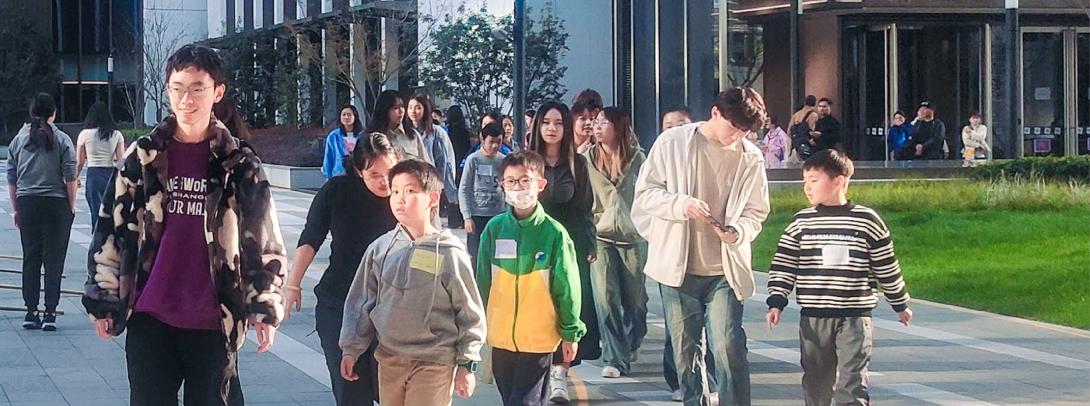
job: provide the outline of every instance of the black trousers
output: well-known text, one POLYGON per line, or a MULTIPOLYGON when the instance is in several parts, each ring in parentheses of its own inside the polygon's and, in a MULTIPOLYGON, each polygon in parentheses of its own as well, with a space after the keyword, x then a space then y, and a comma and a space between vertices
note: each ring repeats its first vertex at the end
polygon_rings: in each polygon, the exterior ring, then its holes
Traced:
POLYGON ((22 276, 24 305, 29 309, 37 309, 41 290, 41 274, 44 265, 45 277, 45 307, 48 312, 54 311, 59 303, 61 282, 71 229, 74 216, 65 198, 25 196, 17 198, 16 207, 18 212, 19 230, 23 252, 22 276))
POLYGON ((347 381, 341 376, 340 367, 342 352, 338 344, 343 316, 343 309, 323 304, 319 302, 315 309, 316 328, 324 354, 332 385, 332 389, 337 405, 344 406, 371 405, 378 400, 378 375, 377 364, 374 358, 374 346, 360 356, 355 367, 355 371, 361 378, 355 382, 347 381))
POLYGON ((493 375, 504 406, 524 405, 529 406, 546 405, 547 388, 546 381, 551 365, 552 353, 527 353, 513 352, 497 348, 492 348, 492 365, 493 375))
POLYGON ((237 352, 228 350, 227 338, 221 330, 194 330, 177 328, 167 325, 145 313, 134 313, 127 324, 126 355, 130 385, 130 405, 137 406, 177 405, 178 390, 184 385, 184 405, 189 406, 207 405, 214 406, 239 405, 243 403, 237 379, 237 352))
POLYGON ((467 233, 467 249, 471 257, 471 264, 474 268, 474 275, 476 272, 476 259, 478 254, 482 231, 485 226, 495 216, 471 216, 475 229, 473 233, 467 233))

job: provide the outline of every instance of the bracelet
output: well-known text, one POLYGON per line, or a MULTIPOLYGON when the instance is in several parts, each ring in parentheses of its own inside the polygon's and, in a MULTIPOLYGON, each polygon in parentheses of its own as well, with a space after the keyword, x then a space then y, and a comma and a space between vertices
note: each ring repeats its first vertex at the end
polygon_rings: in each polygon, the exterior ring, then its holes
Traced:
POLYGON ((285 288, 291 290, 299 292, 301 292, 301 287, 297 286, 288 285, 284 285, 285 288))

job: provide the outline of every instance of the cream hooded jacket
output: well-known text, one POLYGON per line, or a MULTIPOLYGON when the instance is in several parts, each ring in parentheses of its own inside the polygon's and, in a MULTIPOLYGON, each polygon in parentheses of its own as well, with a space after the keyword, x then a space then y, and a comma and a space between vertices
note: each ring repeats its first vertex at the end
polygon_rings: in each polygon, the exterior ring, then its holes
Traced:
MULTIPOLYGON (((650 248, 645 273, 653 279, 667 286, 677 287, 681 285, 687 270, 690 232, 684 209, 685 202, 692 196, 697 179, 693 179, 696 172, 695 152, 692 140, 699 135, 697 130, 703 121, 669 129, 660 135, 650 151, 637 179, 632 214, 632 219, 637 231, 648 241, 650 248)), ((725 211, 722 215, 723 223, 737 230, 739 238, 734 244, 722 243, 724 275, 740 301, 752 296, 754 289, 751 260, 751 243, 756 239, 769 212, 768 186, 762 152, 748 140, 740 141, 743 151, 731 188, 725 211)))

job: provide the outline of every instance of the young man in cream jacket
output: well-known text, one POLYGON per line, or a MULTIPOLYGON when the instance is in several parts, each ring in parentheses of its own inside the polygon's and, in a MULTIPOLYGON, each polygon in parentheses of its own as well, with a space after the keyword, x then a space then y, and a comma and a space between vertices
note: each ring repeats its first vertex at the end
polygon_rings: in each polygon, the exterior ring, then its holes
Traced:
POLYGON ((733 88, 720 93, 712 106, 710 120, 673 128, 660 134, 637 179, 632 217, 637 230, 655 249, 649 252, 645 273, 659 283, 686 406, 710 404, 709 390, 703 382, 702 329, 708 322, 707 334, 717 366, 720 405, 750 405, 750 382, 745 333, 742 327, 743 301, 754 293, 750 245, 756 238, 769 211, 767 180, 761 150, 744 138, 764 124, 766 112, 762 96, 750 88, 733 88))

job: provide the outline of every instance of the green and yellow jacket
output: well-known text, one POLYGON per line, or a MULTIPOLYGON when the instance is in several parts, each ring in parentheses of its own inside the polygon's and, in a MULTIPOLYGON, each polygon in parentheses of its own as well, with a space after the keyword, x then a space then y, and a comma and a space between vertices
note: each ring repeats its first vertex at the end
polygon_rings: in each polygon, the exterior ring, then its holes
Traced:
POLYGON ((536 353, 550 353, 555 351, 561 341, 578 342, 586 332, 586 325, 580 321, 581 297, 579 275, 574 244, 562 225, 551 217, 539 205, 527 219, 518 220, 511 209, 491 220, 483 230, 476 267, 479 290, 485 305, 488 326, 487 341, 493 347, 515 352, 536 353))

